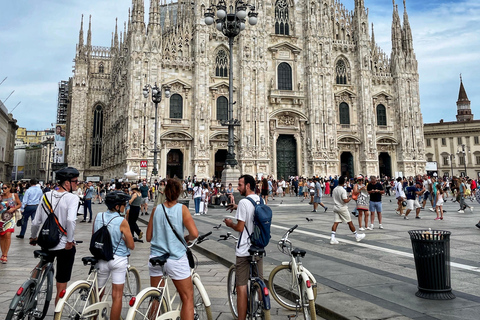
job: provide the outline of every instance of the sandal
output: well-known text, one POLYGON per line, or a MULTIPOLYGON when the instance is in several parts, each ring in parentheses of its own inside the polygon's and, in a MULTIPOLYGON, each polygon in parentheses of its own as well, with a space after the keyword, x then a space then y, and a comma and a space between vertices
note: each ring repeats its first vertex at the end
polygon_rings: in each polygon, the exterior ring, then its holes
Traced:
POLYGON ((2 255, 0 259, 0 261, 2 264, 6 264, 8 260, 7 261, 7 256, 2 255))

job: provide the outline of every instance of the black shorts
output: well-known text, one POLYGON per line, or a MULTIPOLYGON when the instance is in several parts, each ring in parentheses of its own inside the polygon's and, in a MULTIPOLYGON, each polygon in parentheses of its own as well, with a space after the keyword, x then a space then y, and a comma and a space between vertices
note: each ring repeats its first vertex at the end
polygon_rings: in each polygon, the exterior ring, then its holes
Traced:
POLYGON ((267 189, 262 189, 261 194, 263 196, 268 196, 269 190, 267 189))
POLYGON ((57 268, 55 280, 59 283, 66 283, 70 281, 73 268, 73 265, 75 257, 76 250, 75 245, 72 249, 68 250, 64 249, 60 250, 55 250, 49 251, 50 255, 57 258, 57 263, 56 270, 57 268))

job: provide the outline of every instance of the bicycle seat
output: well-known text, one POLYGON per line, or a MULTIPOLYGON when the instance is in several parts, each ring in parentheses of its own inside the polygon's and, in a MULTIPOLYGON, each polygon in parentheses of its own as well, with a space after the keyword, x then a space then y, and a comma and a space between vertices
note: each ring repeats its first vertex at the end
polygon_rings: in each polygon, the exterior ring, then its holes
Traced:
POLYGON ((94 257, 84 257, 83 256, 82 261, 85 266, 91 264, 89 265, 94 265, 99 261, 94 257))
POLYGON ((153 267, 157 265, 162 266, 166 263, 169 256, 169 254, 166 254, 161 256, 150 258, 149 260, 153 267))
POLYGON ((250 255, 257 255, 262 256, 266 253, 265 252, 264 248, 253 247, 252 245, 248 251, 250 255))
POLYGON ((295 248, 295 249, 291 251, 291 254, 295 257, 300 256, 302 258, 305 256, 306 252, 305 250, 297 248, 295 248))
POLYGON ((34 257, 37 258, 41 257, 45 259, 46 258, 50 257, 50 253, 47 251, 39 250, 35 250, 34 253, 34 257))

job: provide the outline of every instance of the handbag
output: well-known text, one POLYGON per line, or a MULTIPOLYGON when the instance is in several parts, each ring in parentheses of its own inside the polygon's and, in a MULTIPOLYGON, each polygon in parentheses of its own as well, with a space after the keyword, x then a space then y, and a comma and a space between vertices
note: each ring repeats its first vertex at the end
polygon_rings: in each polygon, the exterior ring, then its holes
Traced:
POLYGON ((17 209, 16 211, 15 209, 15 217, 16 221, 20 221, 23 217, 23 215, 21 211, 19 210, 21 209, 17 209))
POLYGON ((185 246, 186 250, 186 254, 188 259, 189 265, 191 269, 195 268, 195 262, 192 251, 191 250, 186 243, 184 239, 185 238, 180 237, 171 223, 166 212, 166 210, 164 204, 162 204, 163 209, 165 214, 166 219, 168 223, 178 240, 185 246))

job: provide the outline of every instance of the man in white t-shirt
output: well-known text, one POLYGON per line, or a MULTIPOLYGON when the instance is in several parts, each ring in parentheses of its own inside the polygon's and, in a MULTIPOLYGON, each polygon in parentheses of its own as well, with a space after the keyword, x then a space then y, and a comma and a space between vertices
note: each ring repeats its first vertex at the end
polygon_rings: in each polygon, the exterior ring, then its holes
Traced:
POLYGON ((403 189, 403 181, 401 177, 397 177, 394 189, 395 189, 395 197, 397 200, 397 204, 398 206, 396 210, 397 214, 400 214, 398 215, 403 216, 403 202, 404 202, 406 198, 405 193, 403 189))
POLYGON ((339 223, 346 222, 358 242, 365 238, 365 234, 357 234, 356 230, 352 222, 350 217, 350 213, 348 209, 348 204, 351 200, 351 196, 347 196, 347 193, 344 186, 346 179, 345 175, 339 178, 339 183, 337 187, 333 190, 333 195, 332 195, 335 205, 333 211, 335 215, 334 223, 332 227, 332 231, 330 244, 334 245, 339 243, 336 239, 336 231, 339 223))
MULTIPOLYGON (((246 319, 247 305, 247 285, 250 274, 250 257, 249 250, 251 245, 247 230, 250 232, 254 229, 254 216, 255 206, 247 199, 241 199, 237 205, 231 204, 228 208, 237 210, 235 217, 237 220, 237 224, 228 218, 224 220, 226 225, 234 230, 239 232, 239 240, 236 249, 236 278, 237 300, 238 320, 246 319)), ((250 175, 244 175, 239 178, 238 185, 238 190, 242 196, 248 197, 254 200, 255 202, 260 203, 260 198, 255 193, 255 179, 250 175)), ((263 280, 263 260, 261 256, 257 257, 258 276, 263 280)))

